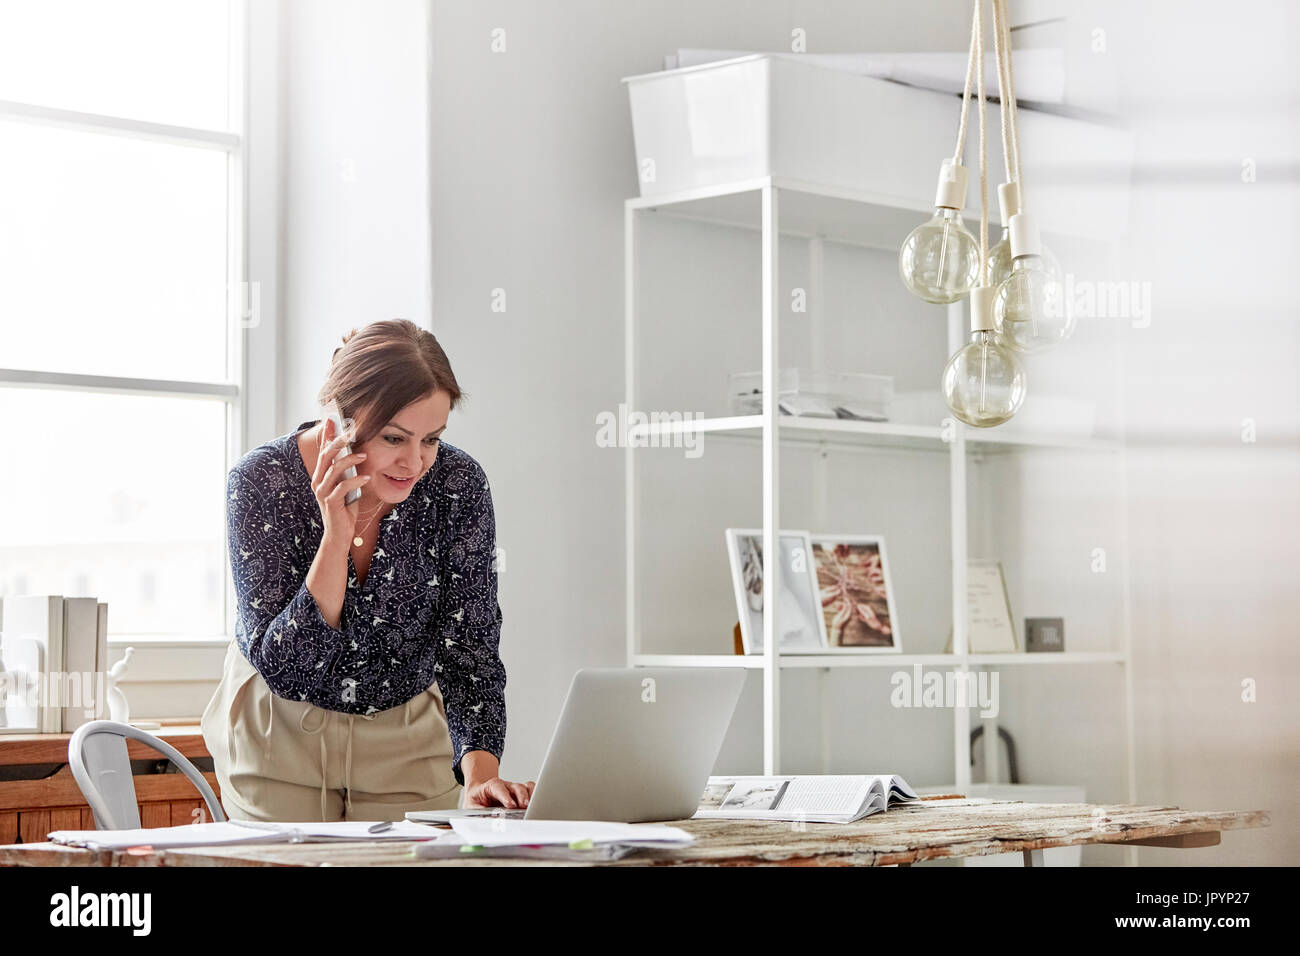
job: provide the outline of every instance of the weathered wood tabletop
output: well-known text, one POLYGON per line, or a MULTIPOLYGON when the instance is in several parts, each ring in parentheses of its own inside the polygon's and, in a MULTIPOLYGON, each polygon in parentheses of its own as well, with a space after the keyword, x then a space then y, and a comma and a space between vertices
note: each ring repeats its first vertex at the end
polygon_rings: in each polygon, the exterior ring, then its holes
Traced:
POLYGON ((1038 850, 1084 844, 1117 844, 1191 848, 1217 845, 1222 830, 1266 827, 1271 822, 1268 811, 1192 811, 1170 806, 1043 804, 951 797, 927 797, 848 824, 831 824, 720 820, 684 820, 671 823, 695 835, 698 843, 685 849, 640 849, 617 861, 592 863, 465 856, 445 861, 413 858, 413 842, 317 843, 207 847, 146 852, 98 851, 41 843, 0 846, 0 866, 599 866, 904 865, 938 859, 1038 850))

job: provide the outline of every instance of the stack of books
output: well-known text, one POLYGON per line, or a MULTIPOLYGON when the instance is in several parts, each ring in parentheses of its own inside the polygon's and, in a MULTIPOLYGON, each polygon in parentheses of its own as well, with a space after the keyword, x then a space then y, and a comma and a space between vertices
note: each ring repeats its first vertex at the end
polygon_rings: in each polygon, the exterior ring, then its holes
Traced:
POLYGON ((107 604, 94 597, 66 597, 58 595, 21 595, 0 599, 0 695, 0 733, 70 733, 88 721, 108 718, 106 677, 109 665, 107 643, 107 604))

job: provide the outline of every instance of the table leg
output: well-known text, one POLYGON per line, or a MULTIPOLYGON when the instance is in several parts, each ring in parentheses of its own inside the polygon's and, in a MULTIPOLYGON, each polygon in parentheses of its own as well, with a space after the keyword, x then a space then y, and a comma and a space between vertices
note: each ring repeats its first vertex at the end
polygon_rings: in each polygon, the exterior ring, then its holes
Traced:
POLYGON ((1034 850, 1023 850, 1024 867, 1042 867, 1046 864, 1044 862, 1043 849, 1038 849, 1034 850))

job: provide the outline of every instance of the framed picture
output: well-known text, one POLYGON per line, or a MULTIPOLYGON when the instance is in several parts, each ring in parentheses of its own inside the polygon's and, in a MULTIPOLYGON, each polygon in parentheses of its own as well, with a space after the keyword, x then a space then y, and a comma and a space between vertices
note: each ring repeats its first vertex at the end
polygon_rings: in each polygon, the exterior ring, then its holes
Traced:
POLYGON ((827 638, 828 651, 852 653, 897 653, 902 651, 896 606, 884 540, 880 535, 846 535, 818 534, 811 537, 824 631, 827 638))
MULTIPOLYGON (((778 534, 781 557, 779 591, 777 602, 777 629, 780 636, 779 649, 783 652, 816 652, 825 649, 826 643, 819 606, 811 542, 807 531, 783 531, 778 534)), ((748 654, 763 653, 763 575, 762 534, 761 529, 726 529, 725 533, 744 651, 748 654)))

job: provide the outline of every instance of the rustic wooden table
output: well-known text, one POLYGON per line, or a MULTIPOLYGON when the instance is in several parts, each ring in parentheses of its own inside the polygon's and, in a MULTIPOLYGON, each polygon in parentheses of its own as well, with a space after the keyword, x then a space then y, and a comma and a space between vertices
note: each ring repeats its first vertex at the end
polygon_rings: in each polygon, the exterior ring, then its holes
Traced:
POLYGON ((1265 827, 1270 823, 1268 811, 1191 811, 1169 806, 1042 804, 949 796, 926 798, 850 824, 801 824, 756 821, 682 820, 671 824, 693 833, 699 842, 686 849, 638 850, 621 860, 594 864, 473 857, 450 860, 414 859, 412 842, 286 844, 154 851, 98 851, 41 843, 0 846, 0 866, 551 866, 560 865, 657 866, 845 865, 864 866, 907 865, 932 860, 1023 851, 1026 865, 1042 865, 1043 849, 1084 844, 1114 844, 1191 848, 1218 845, 1223 830, 1265 827))

